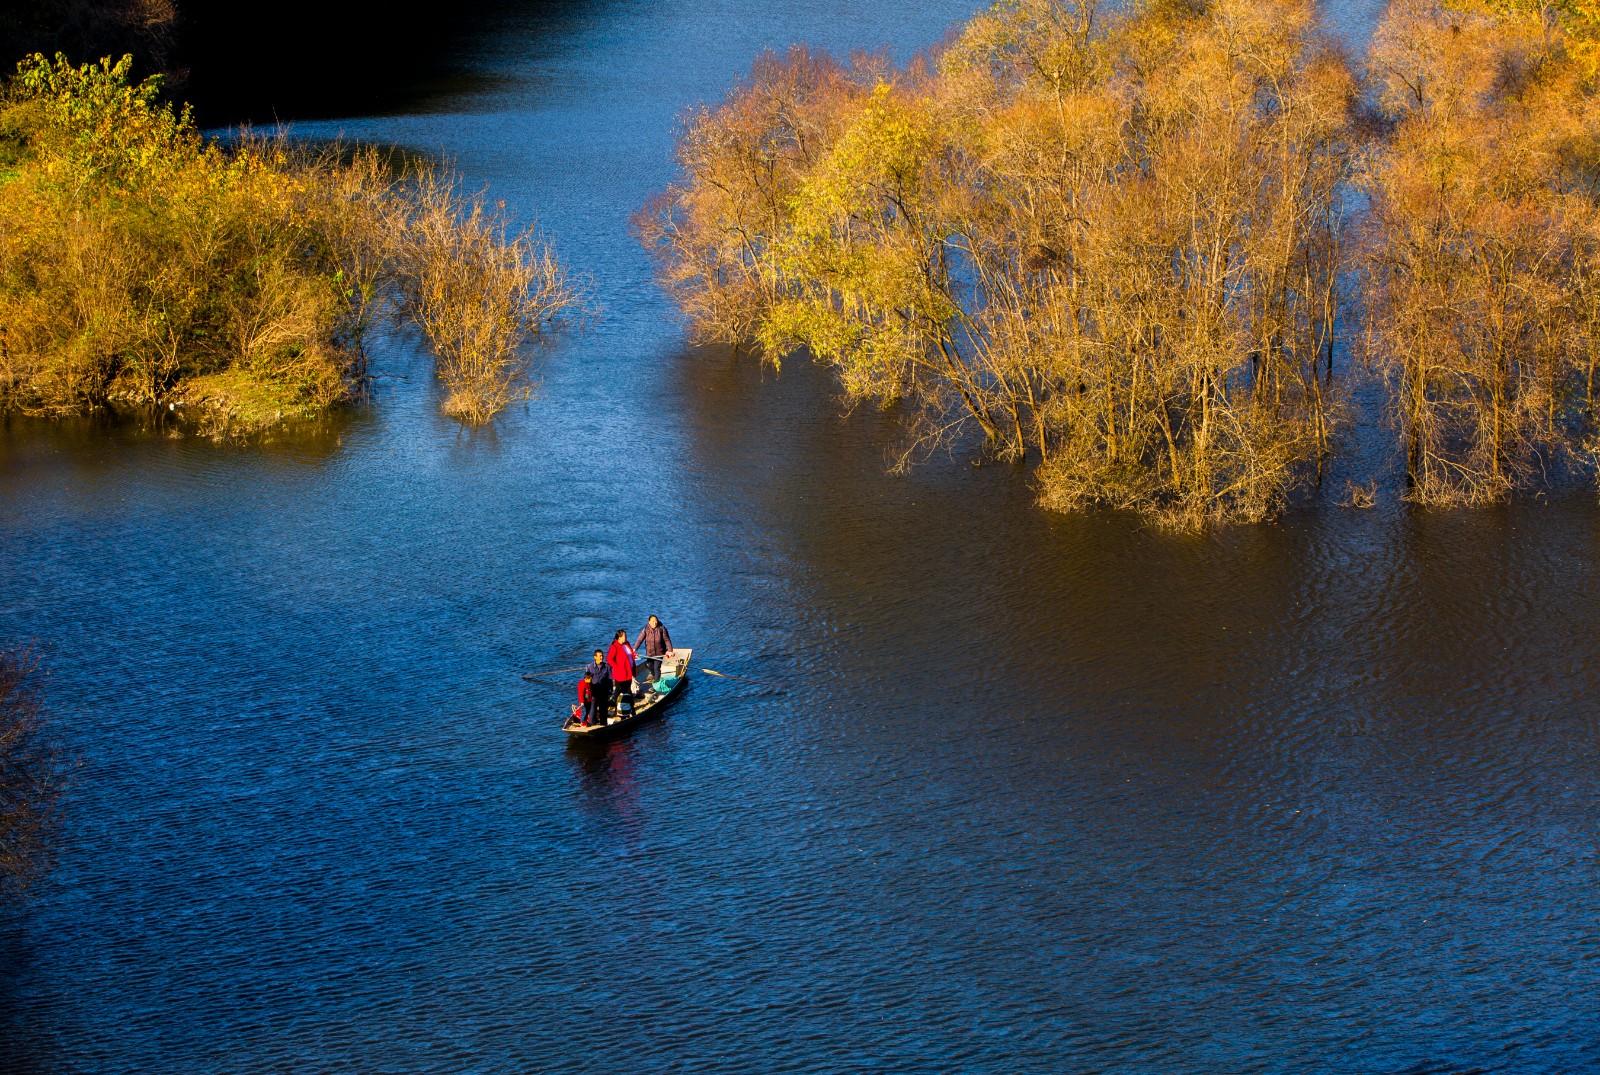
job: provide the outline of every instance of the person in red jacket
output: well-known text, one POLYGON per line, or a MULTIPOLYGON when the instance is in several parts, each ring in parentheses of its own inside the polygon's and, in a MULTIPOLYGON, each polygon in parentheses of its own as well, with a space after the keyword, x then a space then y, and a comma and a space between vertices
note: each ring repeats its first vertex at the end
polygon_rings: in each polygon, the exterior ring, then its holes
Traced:
POLYGON ((580 724, 586 726, 593 723, 596 696, 593 687, 592 674, 586 669, 577 686, 578 701, 580 709, 580 724))
POLYGON ((614 692, 619 697, 626 692, 630 697, 634 694, 632 681, 634 676, 635 650, 629 643, 626 629, 617 631, 606 656, 606 662, 610 670, 614 686, 614 692))

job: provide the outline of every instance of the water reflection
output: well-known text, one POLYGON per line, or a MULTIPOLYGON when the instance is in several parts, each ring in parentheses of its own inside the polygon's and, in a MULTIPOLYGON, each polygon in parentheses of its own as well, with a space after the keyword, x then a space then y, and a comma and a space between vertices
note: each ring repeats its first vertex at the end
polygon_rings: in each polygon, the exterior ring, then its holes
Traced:
MULTIPOLYGON (((638 776, 635 770, 636 754, 641 748, 640 742, 632 738, 606 742, 590 742, 569 737, 566 752, 578 777, 577 790, 585 813, 603 826, 618 828, 624 839, 639 834, 638 776)), ((653 728, 650 739, 660 734, 653 728)))
MULTIPOLYGON (((0 477, 51 461, 87 463, 97 460, 110 463, 131 453, 150 459, 165 453, 192 454, 199 444, 210 443, 194 420, 151 409, 138 408, 119 411, 102 410, 83 415, 50 419, 16 415, 0 416, 0 477)), ((369 426, 373 419, 370 406, 360 405, 338 409, 318 418, 287 422, 244 440, 223 442, 222 452, 245 460, 264 457, 287 466, 325 464, 342 448, 347 437, 369 426)))

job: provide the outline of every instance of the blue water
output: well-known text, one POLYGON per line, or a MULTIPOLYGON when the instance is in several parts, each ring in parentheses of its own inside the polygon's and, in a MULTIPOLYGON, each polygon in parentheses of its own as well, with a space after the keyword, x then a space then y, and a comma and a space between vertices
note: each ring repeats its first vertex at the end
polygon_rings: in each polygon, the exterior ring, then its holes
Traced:
POLYGON ((464 175, 545 228, 605 313, 549 354, 540 398, 475 433, 439 416, 425 360, 400 342, 384 348, 375 407, 248 448, 89 425, 8 424, 0 436, 0 638, 34 638, 53 669, 45 697, 78 759, 54 876, 27 909, 0 913, 0 1069, 8 1072, 545 1071, 1411 1072, 1599 1071, 1600 890, 1595 887, 1600 511, 1583 493, 1493 511, 1339 510, 1331 492, 1278 524, 1185 538, 1112 515, 1065 517, 1036 511, 1020 473, 958 454, 889 478, 893 416, 844 412, 825 376, 794 361, 778 377, 724 352, 690 350, 626 227, 628 214, 670 179, 674 117, 720 94, 763 46, 926 47, 969 10, 968 3, 617 3, 500 13, 460 59, 461 75, 401 114, 302 123, 299 134, 380 140, 454 158, 464 175), (571 684, 529 685, 517 673, 572 665, 619 626, 637 629, 655 611, 709 668, 790 685, 787 692, 700 676, 667 720, 607 749, 571 750, 557 730, 571 684))

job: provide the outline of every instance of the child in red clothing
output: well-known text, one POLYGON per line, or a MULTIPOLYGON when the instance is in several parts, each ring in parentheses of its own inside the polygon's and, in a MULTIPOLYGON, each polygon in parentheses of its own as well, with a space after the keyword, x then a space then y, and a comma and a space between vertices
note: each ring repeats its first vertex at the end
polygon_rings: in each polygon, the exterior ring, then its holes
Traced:
POLYGON ((574 714, 580 717, 579 724, 586 726, 593 723, 595 694, 592 681, 592 675, 589 671, 585 671, 577 686, 578 707, 574 714))

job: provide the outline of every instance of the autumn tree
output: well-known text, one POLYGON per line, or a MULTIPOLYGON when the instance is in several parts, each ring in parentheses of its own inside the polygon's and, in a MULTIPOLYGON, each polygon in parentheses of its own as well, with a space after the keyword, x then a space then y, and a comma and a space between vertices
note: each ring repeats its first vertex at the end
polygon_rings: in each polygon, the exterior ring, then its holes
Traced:
POLYGON ((739 345, 752 342, 782 295, 782 285, 774 263, 773 243, 787 232, 800 184, 836 141, 854 105, 873 85, 864 70, 845 68, 825 53, 796 47, 783 59, 769 53, 758 59, 747 82, 735 88, 717 109, 702 108, 689 117, 677 145, 677 159, 686 179, 663 192, 634 219, 642 240, 658 257, 661 281, 686 312, 693 341, 739 345))
POLYGON ((389 315, 415 327, 433 351, 448 413, 479 423, 528 391, 532 361, 552 321, 581 307, 581 296, 547 246, 447 173, 424 161, 400 165, 373 148, 319 147, 245 133, 225 145, 202 137, 189 114, 161 102, 158 80, 132 81, 130 59, 77 66, 35 55, 0 92, 0 409, 59 415, 116 403, 150 406, 194 405, 217 431, 246 432, 358 398, 367 386, 365 339, 373 324, 389 315))
POLYGON ((1390 127, 1362 164, 1359 181, 1372 201, 1362 248, 1367 297, 1366 348, 1394 385, 1393 404, 1404 445, 1410 497, 1431 504, 1481 503, 1502 499, 1518 488, 1547 481, 1555 464, 1582 459, 1594 430, 1594 365, 1599 344, 1600 218, 1596 210, 1600 164, 1596 106, 1584 39, 1570 37, 1560 9, 1511 4, 1448 7, 1431 0, 1396 0, 1377 31, 1370 58, 1376 102, 1390 127))
POLYGON ((513 229, 481 195, 463 198, 457 182, 430 171, 412 178, 409 197, 399 200, 390 228, 395 232, 399 310, 422 334, 434 356, 437 375, 445 390, 443 412, 472 424, 485 422, 513 401, 529 398, 534 389, 529 351, 545 338, 556 321, 581 309, 581 296, 550 248, 531 228, 513 229))
POLYGON ((1288 0, 1224 0, 1202 5, 1153 3, 1108 11, 1092 3, 1015 0, 974 19, 942 54, 894 71, 874 57, 845 66, 805 51, 763 60, 724 104, 691 116, 679 147, 685 176, 643 215, 641 232, 700 338, 751 344, 773 361, 802 350, 836 369, 849 398, 906 405, 914 448, 943 443, 973 425, 997 456, 1034 460, 1044 502, 1063 508, 1108 503, 1187 523, 1269 516, 1327 449, 1332 410, 1318 372, 1331 346, 1342 223, 1337 193, 1346 168, 1351 73, 1320 33, 1310 5, 1288 0))

